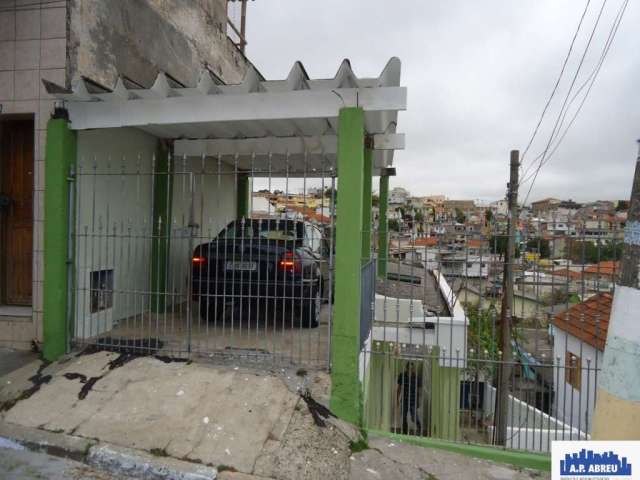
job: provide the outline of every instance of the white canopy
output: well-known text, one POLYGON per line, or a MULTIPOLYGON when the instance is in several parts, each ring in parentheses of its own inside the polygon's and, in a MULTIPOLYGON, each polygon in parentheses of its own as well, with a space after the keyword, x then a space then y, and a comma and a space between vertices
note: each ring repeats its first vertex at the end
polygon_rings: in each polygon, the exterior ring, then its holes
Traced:
POLYGON ((72 129, 78 130, 102 128, 136 127, 160 138, 177 140, 174 145, 175 156, 221 156, 225 162, 237 162, 239 168, 252 171, 257 164, 264 173, 267 158, 272 172, 288 170, 292 176, 317 176, 336 166, 338 118, 340 108, 360 106, 365 110, 365 129, 374 139, 374 171, 393 165, 393 150, 404 148, 404 135, 396 133, 398 110, 406 110, 406 87, 400 87, 401 60, 392 57, 378 78, 357 78, 348 60, 344 60, 333 79, 310 79, 300 61, 294 64, 287 78, 283 80, 267 81, 251 66, 242 83, 237 85, 223 85, 207 70, 202 70, 197 87, 181 86, 164 73, 159 74, 151 88, 139 88, 121 77, 111 91, 84 79, 74 84, 71 91, 45 81, 46 90, 56 98, 63 101, 69 113, 72 129))

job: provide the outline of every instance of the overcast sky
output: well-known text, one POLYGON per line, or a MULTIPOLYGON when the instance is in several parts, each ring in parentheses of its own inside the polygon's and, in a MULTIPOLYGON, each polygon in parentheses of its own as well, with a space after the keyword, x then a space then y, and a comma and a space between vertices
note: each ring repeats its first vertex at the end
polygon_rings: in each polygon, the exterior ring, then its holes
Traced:
MULTIPOLYGON (((413 195, 444 194, 451 198, 495 199, 504 197, 510 149, 524 149, 555 82, 587 0, 403 0, 257 0, 249 4, 247 55, 267 79, 285 79, 295 59, 303 62, 311 78, 332 78, 343 58, 349 58, 358 77, 377 77, 391 56, 402 59, 402 84, 408 88, 408 111, 400 113, 398 131, 406 133, 406 150, 397 153, 394 160, 398 175, 391 184, 408 188, 413 195)), ((629 198, 640 130, 640 2, 631 0, 612 46, 584 107, 549 163, 542 168, 529 200, 552 196, 582 200, 629 198)), ((524 169, 543 151, 603 1, 592 0, 563 81, 532 149, 524 161, 524 169)), ((615 15, 624 0, 608 0, 575 86, 580 86, 593 70, 601 54, 615 15)), ((580 97, 572 104, 577 108, 580 97)), ((526 195, 527 184, 520 198, 526 195)))

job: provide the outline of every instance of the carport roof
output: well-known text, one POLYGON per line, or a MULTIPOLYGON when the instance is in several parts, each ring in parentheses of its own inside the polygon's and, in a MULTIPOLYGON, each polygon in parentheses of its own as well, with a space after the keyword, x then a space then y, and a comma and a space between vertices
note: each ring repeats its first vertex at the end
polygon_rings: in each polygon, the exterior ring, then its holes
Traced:
POLYGON ((357 78, 347 60, 343 61, 334 77, 329 79, 310 79, 300 61, 294 64, 287 78, 282 80, 266 80, 251 66, 241 84, 224 85, 206 69, 202 71, 197 86, 185 87, 161 72, 151 88, 142 88, 120 77, 113 89, 109 90, 85 79, 75 82, 70 90, 43 80, 48 93, 62 101, 69 112, 70 127, 75 130, 103 128, 135 127, 160 138, 177 140, 173 149, 176 155, 199 156, 232 156, 240 168, 249 170, 259 156, 268 156, 275 169, 288 165, 293 171, 322 169, 336 165, 338 118, 340 108, 360 106, 365 112, 365 129, 374 139, 374 171, 393 165, 393 150, 404 148, 404 135, 396 133, 398 111, 406 109, 406 88, 400 86, 401 60, 392 57, 377 78, 357 78))

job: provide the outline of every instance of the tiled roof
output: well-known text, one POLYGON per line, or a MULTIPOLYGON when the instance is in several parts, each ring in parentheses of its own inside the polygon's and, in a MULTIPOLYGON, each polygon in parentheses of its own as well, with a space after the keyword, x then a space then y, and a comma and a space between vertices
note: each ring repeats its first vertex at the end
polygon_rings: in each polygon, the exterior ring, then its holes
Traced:
POLYGON ((417 238, 414 243, 415 246, 436 246, 438 243, 438 239, 435 237, 420 237, 422 238, 417 238))
POLYGON ((595 295, 583 302, 575 305, 555 316, 552 323, 558 328, 603 352, 606 340, 613 297, 611 293, 600 293, 595 295))
POLYGON ((582 276, 580 272, 570 270, 565 268, 566 269, 561 269, 553 271, 551 274, 555 276, 568 277, 575 280, 580 280, 582 276))
POLYGON ((619 262, 615 261, 603 261, 585 268, 584 272, 590 274, 597 274, 605 276, 613 276, 617 272, 619 272, 620 267, 619 262))

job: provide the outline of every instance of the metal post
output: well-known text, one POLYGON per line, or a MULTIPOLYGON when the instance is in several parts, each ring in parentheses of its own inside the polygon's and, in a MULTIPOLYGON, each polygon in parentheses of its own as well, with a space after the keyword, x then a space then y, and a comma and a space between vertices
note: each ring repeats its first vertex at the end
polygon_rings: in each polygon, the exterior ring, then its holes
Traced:
POLYGON ((364 157, 363 212, 362 251, 362 261, 363 265, 371 259, 371 236, 372 214, 372 145, 373 141, 372 137, 367 137, 364 153, 364 157))
POLYGON ((515 245, 516 227, 518 219, 518 212, 517 197, 518 193, 519 151, 513 149, 510 154, 510 179, 508 189, 508 201, 509 205, 507 251, 506 252, 503 273, 503 293, 501 309, 500 334, 500 349, 502 353, 499 364, 497 380, 497 390, 494 422, 495 426, 494 435, 494 444, 505 445, 507 438, 508 402, 509 392, 509 383, 512 371, 512 348, 511 341, 512 337, 511 328, 513 305, 513 265, 515 261, 515 245))
POLYGON ((388 245, 388 225, 387 218, 388 200, 389 178, 386 172, 382 171, 381 174, 379 184, 379 209, 378 232, 378 239, 377 260, 378 266, 377 271, 379 276, 383 278, 386 277, 387 267, 388 245))
POLYGON ((338 180, 339 198, 337 204, 335 271, 335 298, 331 345, 332 351, 332 376, 331 409, 337 416, 354 424, 361 424, 361 402, 362 394, 359 379, 359 357, 361 274, 362 245, 361 238, 363 227, 364 153, 364 112, 362 108, 342 108, 339 115, 338 152, 338 180))
POLYGON ((249 186, 250 184, 248 175, 242 173, 238 173, 237 178, 237 201, 236 206, 237 210, 237 214, 236 216, 237 220, 242 220, 242 218, 248 218, 249 214, 249 195, 250 197, 249 186))
POLYGON ((73 308, 69 303, 70 299, 68 288, 72 271, 67 264, 70 250, 69 243, 69 233, 70 197, 68 189, 68 176, 72 165, 76 163, 76 155, 77 142, 75 132, 69 129, 68 122, 63 112, 55 111, 61 115, 48 120, 45 171, 45 181, 44 258, 43 316, 44 358, 51 361, 55 360, 66 353, 68 342, 67 337, 71 326, 67 325, 69 310, 73 308))

